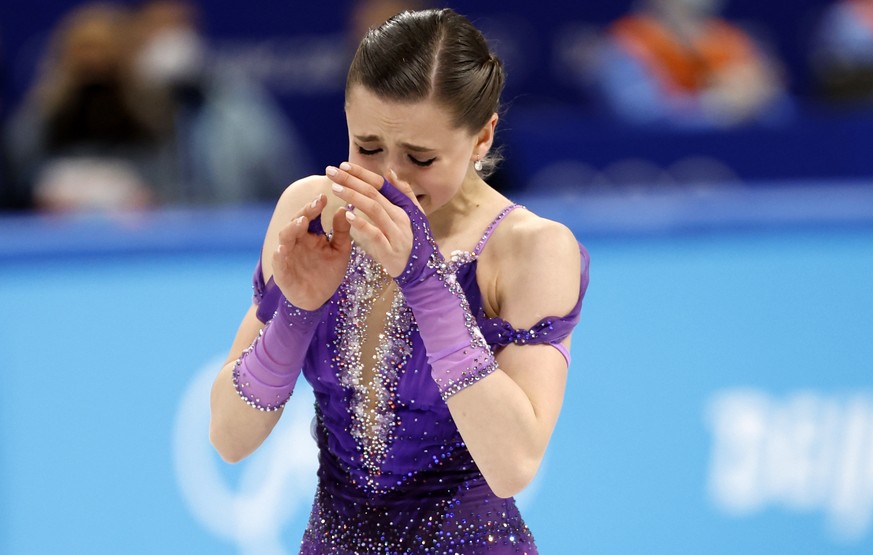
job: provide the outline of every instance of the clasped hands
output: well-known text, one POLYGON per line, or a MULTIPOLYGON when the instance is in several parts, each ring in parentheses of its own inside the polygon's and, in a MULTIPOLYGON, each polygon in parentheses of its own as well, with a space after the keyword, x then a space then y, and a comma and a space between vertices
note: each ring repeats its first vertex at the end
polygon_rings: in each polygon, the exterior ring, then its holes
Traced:
POLYGON ((346 203, 333 214, 331 236, 324 235, 320 224, 321 214, 329 202, 323 193, 299 210, 292 220, 279 233, 279 244, 272 257, 274 281, 292 305, 307 310, 316 310, 329 300, 339 286, 347 271, 352 239, 395 278, 407 271, 414 244, 423 243, 413 235, 429 233, 426 219, 409 184, 400 180, 392 169, 385 177, 354 164, 344 162, 337 167, 329 166, 325 173, 332 182, 332 194, 346 203), (414 219, 417 223, 415 232, 410 221, 414 219))

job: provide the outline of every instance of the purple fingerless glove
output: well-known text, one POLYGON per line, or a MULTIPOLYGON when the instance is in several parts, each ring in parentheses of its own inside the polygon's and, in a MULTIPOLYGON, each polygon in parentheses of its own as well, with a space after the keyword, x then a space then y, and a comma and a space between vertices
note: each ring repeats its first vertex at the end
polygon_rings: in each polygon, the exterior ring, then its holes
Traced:
POLYGON ((266 325, 250 347, 238 358, 233 371, 233 383, 240 396, 247 404, 262 411, 274 411, 282 408, 291 396, 302 367, 305 356, 325 307, 310 312, 291 305, 283 295, 274 316, 266 325))
POLYGON ((394 204, 402 208, 410 217, 413 234, 413 245, 406 268, 394 279, 401 289, 413 313, 426 349, 432 376, 444 400, 475 383, 497 369, 496 361, 477 324, 461 287, 457 282, 454 272, 450 270, 432 237, 430 227, 425 215, 411 200, 386 180, 381 189, 381 193, 394 204))
MULTIPOLYGON (((302 367, 305 356, 325 307, 310 311, 298 308, 289 302, 284 295, 280 295, 277 308, 271 320, 266 324, 250 347, 236 361, 233 371, 233 383, 241 398, 252 407, 264 411, 275 411, 283 407, 291 396, 302 367)), ((325 235, 320 216, 311 220, 307 232, 317 235, 325 235)))

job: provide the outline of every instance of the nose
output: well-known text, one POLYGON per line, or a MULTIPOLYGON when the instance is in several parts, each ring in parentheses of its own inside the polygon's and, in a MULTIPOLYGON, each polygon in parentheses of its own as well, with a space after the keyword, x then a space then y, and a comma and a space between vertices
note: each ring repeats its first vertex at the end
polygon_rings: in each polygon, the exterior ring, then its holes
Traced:
POLYGON ((381 161, 374 165, 373 171, 377 173, 382 176, 387 176, 389 169, 391 165, 388 161, 381 161))
POLYGON ((386 158, 373 166, 372 171, 376 172, 381 176, 385 178, 390 180, 392 168, 397 173, 397 166, 395 161, 388 157, 384 157, 386 158))

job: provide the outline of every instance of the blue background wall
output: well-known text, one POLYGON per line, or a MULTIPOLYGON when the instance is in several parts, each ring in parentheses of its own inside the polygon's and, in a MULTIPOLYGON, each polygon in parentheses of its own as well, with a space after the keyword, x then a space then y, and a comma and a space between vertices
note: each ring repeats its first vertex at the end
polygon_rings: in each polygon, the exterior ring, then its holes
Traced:
MULTIPOLYGON (((725 553, 869 553, 873 545, 873 399, 870 376, 873 353, 873 197, 867 188, 823 187, 692 194, 664 193, 647 197, 518 198, 533 209, 567 223, 592 252, 591 284, 573 343, 573 358, 564 409, 539 477, 519 500, 544 554, 725 553)), ((250 299, 250 277, 269 210, 257 207, 217 212, 163 212, 127 217, 9 218, 0 221, 0 348, 4 355, 0 411, 0 554, 295 553, 311 503, 315 466, 310 393, 302 386, 276 432, 253 458, 233 467, 222 462, 207 443, 208 390, 250 299)))
MULTIPOLYGON (((831 0, 767 1, 729 0, 723 14, 748 29, 781 61, 796 108, 795 116, 779 123, 731 132, 683 134, 630 128, 600 116, 602 107, 590 98, 571 71, 574 57, 589 44, 593 33, 628 10, 633 2, 525 2, 520 0, 431 2, 431 6, 450 6, 471 17, 483 29, 507 64, 506 113, 497 136, 509 160, 501 177, 504 189, 541 188, 546 171, 569 161, 585 164, 586 169, 598 173, 623 162, 643 160, 664 170, 691 157, 715 160, 730 178, 755 181, 786 177, 802 179, 856 178, 873 176, 873 158, 865 155, 870 144, 872 114, 834 110, 817 101, 810 71, 811 39, 822 10, 831 0)), ((351 0, 332 2, 295 2, 259 0, 246 3, 201 2, 204 32, 212 45, 215 64, 242 69, 265 84, 305 139, 314 171, 344 159, 347 153, 342 91, 351 48, 348 35, 351 0)), ((6 0, 0 7, 0 119, 12 109, 30 86, 48 36, 61 16, 79 2, 6 0)), ((562 183, 573 182, 585 187, 585 174, 561 173, 562 183)), ((648 174, 636 176, 643 180, 653 177, 648 174)))
MULTIPOLYGON (((873 547, 873 340, 873 207, 870 117, 827 112, 813 100, 807 62, 809 31, 825 0, 782 2, 732 0, 726 15, 750 23, 785 62, 801 117, 780 127, 678 135, 660 130, 631 131, 599 117, 562 72, 561 43, 624 13, 630 3, 489 1, 449 3, 475 19, 500 46, 511 73, 501 139, 507 148, 507 179, 521 190, 516 199, 570 226, 592 253, 592 279, 573 353, 564 411, 538 478, 519 500, 544 554, 731 553, 869 553, 873 547), (720 189, 665 187, 651 171, 701 159, 718 162, 745 184, 720 189), (617 194, 578 191, 585 176, 634 162, 636 183, 617 194)), ((265 206, 218 211, 163 211, 139 216, 0 217, 0 460, 0 554, 233 553, 277 555, 296 552, 314 491, 315 453, 309 434, 311 399, 303 386, 270 440, 253 457, 234 467, 221 462, 207 442, 208 390, 250 299, 249 280, 270 211, 265 206)), ((347 152, 341 97, 347 3, 260 2, 208 4, 203 22, 221 63, 247 66, 273 93, 306 137, 317 166, 342 160, 347 152)), ((7 115, 29 85, 49 30, 74 2, 13 0, 0 3, 0 117, 7 115)))

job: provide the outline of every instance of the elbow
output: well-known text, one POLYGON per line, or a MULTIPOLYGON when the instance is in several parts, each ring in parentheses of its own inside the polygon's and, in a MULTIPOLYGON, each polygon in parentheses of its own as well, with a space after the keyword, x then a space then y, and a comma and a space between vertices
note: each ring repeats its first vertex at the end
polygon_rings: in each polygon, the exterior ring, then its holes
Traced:
POLYGON ((210 442, 223 461, 232 464, 236 464, 245 458, 249 453, 242 450, 233 442, 226 439, 215 427, 211 425, 209 433, 210 442))
POLYGON ((245 458, 245 454, 237 452, 230 450, 222 449, 215 447, 219 455, 224 462, 231 464, 235 464, 241 461, 245 458))
POLYGON ((523 491, 524 486, 514 486, 511 484, 504 485, 496 486, 491 486, 491 489, 495 496, 499 498, 506 499, 514 497, 523 491))
POLYGON ((498 473, 494 473, 490 476, 485 476, 487 482, 490 488, 495 495, 500 498, 508 498, 516 496, 524 490, 532 481, 535 476, 539 466, 539 461, 527 461, 509 467, 498 473))

